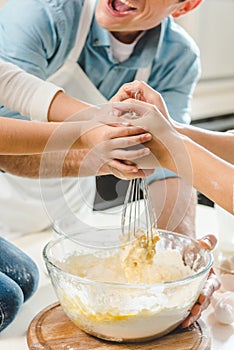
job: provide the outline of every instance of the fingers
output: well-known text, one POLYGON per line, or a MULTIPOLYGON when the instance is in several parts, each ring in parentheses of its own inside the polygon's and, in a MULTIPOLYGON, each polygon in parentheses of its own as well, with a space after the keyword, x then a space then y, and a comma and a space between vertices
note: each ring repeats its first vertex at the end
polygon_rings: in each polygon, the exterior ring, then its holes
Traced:
MULTIPOLYGON (((186 319, 182 322, 181 327, 182 328, 186 328, 190 326, 192 324, 197 320, 200 318, 202 311, 203 310, 200 304, 196 303, 191 310, 190 313, 186 319)), ((209 304, 208 302, 207 307, 209 304)))
POLYGON ((102 153, 106 153, 107 157, 111 159, 116 159, 128 161, 133 161, 140 158, 144 157, 150 154, 151 152, 149 148, 143 146, 143 143, 150 141, 152 137, 151 136, 150 134, 142 134, 140 135, 134 136, 118 139, 114 139, 107 143, 103 145, 106 149, 106 152, 102 151, 102 153))
POLYGON ((125 100, 131 97, 123 88, 119 88, 121 89, 117 92, 117 94, 111 98, 110 102, 120 102, 125 100))
POLYGON ((132 83, 126 83, 128 84, 123 84, 119 90, 116 94, 117 95, 114 95, 110 101, 113 102, 118 102, 125 101, 127 99, 132 97, 132 90, 136 89, 136 87, 131 85, 136 85, 132 83))
POLYGON ((204 304, 207 298, 210 299, 214 292, 220 288, 221 284, 219 279, 212 269, 211 270, 209 276, 204 286, 198 299, 198 302, 202 305, 204 304))
POLYGON ((202 311, 206 309, 209 305, 211 301, 211 298, 213 294, 216 290, 220 288, 220 282, 218 278, 214 272, 212 268, 209 275, 209 276, 205 284, 197 301, 194 305, 190 312, 189 316, 185 319, 181 325, 182 329, 188 327, 198 319, 201 315, 202 311))
POLYGON ((119 178, 126 180, 130 180, 136 178, 144 178, 147 176, 151 175, 153 172, 153 170, 147 170, 145 171, 141 169, 137 169, 137 167, 133 165, 131 165, 125 164, 117 160, 113 160, 109 162, 108 161, 107 166, 109 170, 108 174, 109 172, 119 178))
POLYGON ((183 329, 188 327, 192 324, 197 320, 197 317, 188 316, 182 323, 180 326, 180 328, 181 328, 183 329))
POLYGON ((210 235, 207 235, 201 238, 198 242, 199 242, 199 246, 205 249, 209 250, 213 250, 215 247, 217 243, 217 239, 214 235, 208 234, 210 235))
POLYGON ((112 139, 116 138, 133 136, 135 135, 146 134, 149 139, 149 141, 152 137, 149 133, 145 132, 148 130, 143 126, 129 126, 127 127, 123 127, 113 128, 111 131, 111 137, 112 139))
POLYGON ((145 134, 140 134, 135 136, 131 136, 118 138, 113 139, 110 141, 108 142, 107 140, 107 145, 111 146, 112 149, 119 149, 119 148, 123 149, 141 144, 148 142, 152 140, 152 135, 148 133, 143 133, 145 134))
POLYGON ((150 112, 158 110, 153 104, 145 103, 147 102, 136 100, 131 98, 123 102, 116 102, 112 104, 115 115, 119 117, 121 116, 124 120, 129 121, 133 119, 137 119, 148 114, 150 112))
POLYGON ((207 299, 206 302, 205 301, 203 305, 196 303, 191 310, 189 316, 182 322, 181 327, 182 328, 186 328, 188 327, 200 318, 202 311, 206 309, 209 305, 210 304, 210 300, 207 299))
POLYGON ((150 86, 144 82, 142 81, 137 81, 136 79, 136 81, 129 83, 123 85, 118 92, 111 101, 114 102, 120 101, 124 101, 130 98, 135 99, 146 102, 152 104, 158 108, 164 116, 168 119, 170 119, 166 105, 161 95, 161 94, 156 91, 150 86))
MULTIPOLYGON (((110 139, 99 144, 97 144, 91 148, 91 151, 99 156, 105 163, 114 160, 129 161, 133 161, 139 159, 148 155, 152 152, 150 150, 148 147, 144 147, 143 144, 151 140, 152 138, 151 134, 147 133, 143 133, 145 134, 141 134, 134 136, 130 136, 118 138, 110 139)), ((137 168, 136 172, 139 170, 137 168)))
POLYGON ((137 176, 138 171, 139 171, 137 166, 136 164, 128 163, 124 163, 121 161, 117 159, 112 159, 114 160, 111 160, 107 163, 108 167, 112 170, 114 169, 123 175, 123 174, 127 176, 128 175, 137 176))
POLYGON ((113 151, 111 155, 113 158, 125 161, 132 161, 132 162, 137 159, 139 159, 148 155, 151 153, 149 149, 144 147, 137 150, 117 150, 113 151))
POLYGON ((150 103, 154 103, 161 96, 157 91, 152 88, 146 83, 142 81, 138 81, 136 80, 135 82, 129 83, 123 85, 122 90, 132 98, 136 99, 150 103))
POLYGON ((143 85, 144 83, 140 81, 136 80, 134 82, 123 84, 122 86, 117 93, 112 99, 111 101, 123 101, 129 98, 132 98, 140 100, 144 100, 143 89, 144 86, 147 92, 147 88, 151 89, 150 88, 147 84, 143 85))
POLYGON ((119 122, 109 122, 109 120, 107 124, 106 122, 106 125, 114 127, 122 127, 123 125, 126 126, 132 126, 131 123, 126 121, 122 122, 118 121, 119 122))

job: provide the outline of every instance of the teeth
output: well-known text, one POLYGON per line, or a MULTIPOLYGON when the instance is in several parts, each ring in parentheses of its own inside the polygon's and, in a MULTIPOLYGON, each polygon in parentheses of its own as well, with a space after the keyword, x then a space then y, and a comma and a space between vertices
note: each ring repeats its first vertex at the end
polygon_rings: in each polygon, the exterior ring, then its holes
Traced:
MULTIPOLYGON (((124 5, 125 5, 130 8, 133 9, 135 9, 135 7, 130 1, 126 0, 119 0, 119 2, 123 4, 124 5)), ((111 4, 112 2, 112 5, 113 9, 114 8, 113 4, 114 6, 114 0, 112 0, 111 4)))
POLYGON ((129 1, 125 0, 121 0, 122 3, 130 7, 133 7, 129 1))

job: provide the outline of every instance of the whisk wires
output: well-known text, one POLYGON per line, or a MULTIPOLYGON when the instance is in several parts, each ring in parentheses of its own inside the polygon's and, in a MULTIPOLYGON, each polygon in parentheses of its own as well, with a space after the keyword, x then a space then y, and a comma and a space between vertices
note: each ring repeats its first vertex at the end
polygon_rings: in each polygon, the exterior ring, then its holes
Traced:
POLYGON ((154 229, 156 226, 156 216, 153 207, 148 185, 145 179, 134 179, 130 180, 123 207, 121 223, 122 235, 124 241, 128 242, 138 236, 138 233, 142 233, 144 231, 146 235, 147 242, 153 241, 154 233, 154 229))

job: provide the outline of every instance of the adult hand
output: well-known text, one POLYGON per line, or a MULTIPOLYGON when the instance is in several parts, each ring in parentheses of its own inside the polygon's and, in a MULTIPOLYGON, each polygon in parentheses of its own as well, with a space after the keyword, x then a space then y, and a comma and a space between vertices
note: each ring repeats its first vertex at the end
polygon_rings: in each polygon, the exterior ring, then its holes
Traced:
MULTIPOLYGON (((220 282, 217 276, 214 272, 213 268, 211 268, 209 275, 200 295, 192 308, 190 313, 188 317, 185 319, 181 325, 181 328, 186 328, 188 327, 198 319, 201 315, 202 311, 206 309, 209 305, 211 301, 211 298, 214 292, 220 288, 220 282)), ((208 235, 203 237, 199 240, 199 244, 202 248, 210 250, 214 249, 217 242, 216 236, 212 235, 208 235)))
MULTIPOLYGON (((103 161, 97 154, 92 151, 85 150, 85 153, 81 162, 79 162, 78 173, 76 176, 96 176, 107 175, 111 174, 121 179, 126 180, 130 180, 134 178, 144 178, 152 174, 154 170, 146 170, 140 169, 134 164, 127 164, 119 160, 115 159, 107 161, 103 161)), ((72 163, 72 164, 76 162, 75 155, 73 161, 69 160, 69 164, 72 163)))
POLYGON ((120 124, 120 120, 118 125, 102 125, 95 127, 91 130, 87 132, 84 136, 86 140, 84 143, 84 148, 88 148, 98 155, 99 157, 105 161, 108 161, 112 159, 116 159, 128 161, 133 161, 139 157, 142 157, 150 153, 150 151, 147 147, 143 147, 137 150, 125 150, 128 148, 149 142, 152 138, 151 134, 142 126, 135 126, 128 123, 124 123, 120 124))

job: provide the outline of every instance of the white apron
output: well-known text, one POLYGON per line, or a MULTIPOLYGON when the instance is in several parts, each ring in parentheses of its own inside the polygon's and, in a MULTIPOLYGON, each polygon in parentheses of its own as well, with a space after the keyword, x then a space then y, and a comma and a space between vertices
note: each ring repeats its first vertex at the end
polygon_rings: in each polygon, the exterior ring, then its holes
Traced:
MULTIPOLYGON (((95 193, 95 177, 52 179, 45 179, 39 180, 23 178, 6 173, 0 173, 0 225, 1 233, 18 233, 37 232, 45 229, 51 226, 51 222, 65 215, 74 215, 91 226, 104 225, 103 217, 105 221, 105 225, 119 225, 120 219, 119 215, 121 209, 117 208, 107 211, 104 218, 102 213, 92 211, 95 193)), ((96 4, 96 0, 85 0, 81 15, 78 31, 74 47, 70 53, 65 63, 49 80, 64 88, 67 93, 77 98, 92 104, 101 104, 106 102, 105 98, 97 89, 77 63, 79 57, 85 43, 88 34, 96 4)), ((146 67, 148 68, 137 70, 136 79, 147 81, 151 67, 146 67)))

